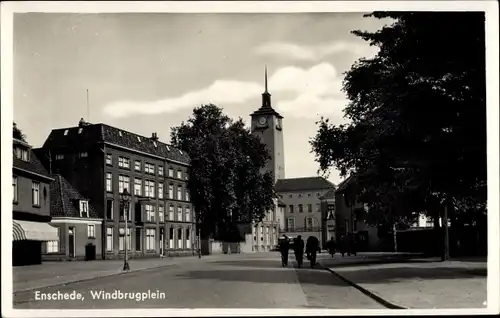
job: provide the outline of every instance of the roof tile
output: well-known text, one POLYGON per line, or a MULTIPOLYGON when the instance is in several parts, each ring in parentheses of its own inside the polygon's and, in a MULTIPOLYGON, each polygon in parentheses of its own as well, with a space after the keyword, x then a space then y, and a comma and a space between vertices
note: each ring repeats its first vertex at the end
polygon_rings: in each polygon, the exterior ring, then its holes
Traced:
POLYGON ((310 191, 319 190, 330 189, 335 187, 335 185, 322 177, 305 177, 301 178, 296 178, 282 179, 278 180, 275 186, 276 192, 283 192, 306 191, 310 191))
MULTIPOLYGON (((50 186, 51 214, 52 217, 69 217, 80 218, 80 215, 78 207, 78 200, 89 200, 83 196, 74 188, 71 185, 65 178, 60 175, 53 175, 54 180, 50 186)), ((89 218, 100 218, 97 212, 92 206, 91 202, 89 202, 89 218)))
POLYGON ((29 157, 29 161, 25 161, 18 158, 17 157, 13 151, 13 168, 17 168, 20 169, 49 178, 51 177, 38 158, 35 153, 31 148, 28 148, 29 153, 30 151, 29 157))
POLYGON ((45 142, 42 148, 51 149, 62 147, 72 147, 76 144, 93 144, 101 142, 106 142, 146 153, 151 155, 160 157, 186 164, 190 162, 189 156, 184 152, 165 143, 140 135, 101 123, 99 124, 90 124, 80 127, 74 127, 52 130, 45 142))

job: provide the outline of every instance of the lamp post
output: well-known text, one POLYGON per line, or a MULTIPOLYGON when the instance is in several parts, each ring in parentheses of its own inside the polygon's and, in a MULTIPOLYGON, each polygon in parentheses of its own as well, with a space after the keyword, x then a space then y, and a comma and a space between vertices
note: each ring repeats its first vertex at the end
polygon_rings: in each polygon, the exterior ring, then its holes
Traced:
POLYGON ((128 240, 127 233, 127 229, 128 211, 130 199, 131 197, 127 189, 125 188, 120 196, 120 197, 123 202, 124 206, 123 205, 124 213, 125 224, 124 237, 124 247, 125 251, 124 262, 123 270, 126 271, 130 270, 130 267, 128 261, 128 253, 127 238, 128 240))

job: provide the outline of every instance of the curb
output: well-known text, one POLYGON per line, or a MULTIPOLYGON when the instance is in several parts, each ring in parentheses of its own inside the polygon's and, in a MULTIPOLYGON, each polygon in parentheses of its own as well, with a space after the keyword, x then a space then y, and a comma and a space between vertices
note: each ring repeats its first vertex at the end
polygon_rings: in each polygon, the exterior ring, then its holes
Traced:
MULTIPOLYGON (((50 288, 72 284, 77 283, 90 281, 113 276, 117 276, 124 275, 136 272, 157 269, 172 266, 179 265, 174 263, 169 264, 165 264, 160 266, 133 270, 118 272, 107 274, 96 276, 70 281, 63 282, 54 284, 34 287, 24 289, 13 292, 13 296, 22 293, 33 291, 39 289, 50 288)), ((16 303, 21 303, 25 301, 20 302, 13 302, 16 303)))
POLYGON ((380 304, 390 309, 408 309, 408 308, 394 304, 384 299, 373 292, 369 291, 369 290, 364 288, 343 276, 336 272, 328 268, 323 268, 325 269, 329 272, 333 274, 349 285, 355 288, 374 300, 380 304))
MULTIPOLYGON (((45 288, 51 288, 61 286, 65 286, 70 284, 90 281, 108 277, 115 276, 123 275, 136 272, 143 271, 152 270, 172 266, 179 265, 179 263, 171 263, 165 264, 159 266, 146 268, 137 269, 126 271, 117 272, 106 274, 75 280, 57 283, 53 284, 34 287, 13 291, 13 296, 23 293, 45 288)), ((207 256, 202 256, 201 260, 205 259, 209 260, 215 258, 214 255, 205 255, 207 256)), ((16 303, 23 303, 21 302, 13 302, 16 303)))

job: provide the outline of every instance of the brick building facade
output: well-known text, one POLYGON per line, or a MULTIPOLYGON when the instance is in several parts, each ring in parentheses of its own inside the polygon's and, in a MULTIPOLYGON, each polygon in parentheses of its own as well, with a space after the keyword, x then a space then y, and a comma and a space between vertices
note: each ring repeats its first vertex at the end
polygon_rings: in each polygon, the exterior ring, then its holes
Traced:
POLYGON ((130 257, 142 257, 164 255, 194 254, 196 226, 193 207, 189 199, 187 184, 189 173, 189 158, 185 153, 159 141, 155 132, 149 138, 103 124, 89 124, 81 120, 78 126, 52 130, 42 148, 38 150, 47 158, 44 162, 48 169, 63 176, 82 196, 89 199, 89 203, 96 211, 98 217, 103 219, 102 226, 102 259, 122 258, 126 239, 130 257), (127 229, 125 233, 124 205, 119 196, 126 189, 131 195, 128 211, 127 229))

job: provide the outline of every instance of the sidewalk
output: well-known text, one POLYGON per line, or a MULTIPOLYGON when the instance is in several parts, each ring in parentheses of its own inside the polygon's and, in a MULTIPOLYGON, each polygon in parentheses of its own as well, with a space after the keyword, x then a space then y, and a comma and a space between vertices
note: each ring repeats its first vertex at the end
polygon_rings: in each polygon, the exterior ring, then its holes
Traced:
MULTIPOLYGON (((118 275, 128 273, 123 271, 123 260, 98 260, 87 262, 83 261, 63 262, 45 262, 40 265, 25 266, 13 267, 13 292, 15 293, 35 289, 66 284, 81 281, 91 280, 114 275, 118 275)), ((129 261, 131 272, 182 264, 191 262, 195 262, 215 260, 222 257, 221 255, 210 255, 203 256, 201 260, 196 256, 176 257, 133 259, 129 261)), ((229 257, 224 254, 225 258, 229 257)))
POLYGON ((354 284, 364 292, 398 307, 417 309, 486 308, 487 292, 486 288, 487 282, 487 263, 478 259, 470 260, 442 262, 438 259, 411 258, 401 259, 394 257, 377 260, 358 256, 323 260, 321 264, 326 268, 354 284))

